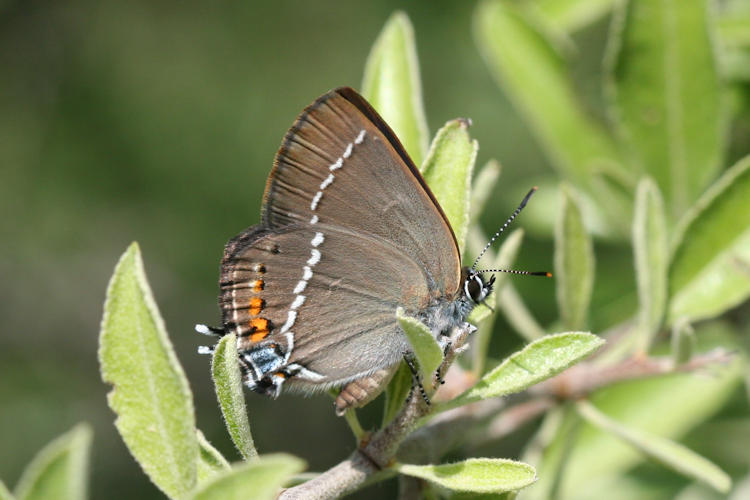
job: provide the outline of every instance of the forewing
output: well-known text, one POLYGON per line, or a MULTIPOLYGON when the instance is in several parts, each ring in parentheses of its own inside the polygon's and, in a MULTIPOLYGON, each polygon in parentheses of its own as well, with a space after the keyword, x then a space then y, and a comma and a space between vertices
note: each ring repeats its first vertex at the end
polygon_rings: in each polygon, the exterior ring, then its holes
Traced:
POLYGON ((377 237, 400 249, 423 269, 431 289, 450 296, 458 289, 460 276, 460 260, 455 238, 444 214, 418 171, 389 127, 360 95, 351 89, 341 88, 321 96, 302 113, 287 134, 277 155, 264 194, 263 225, 269 228, 281 228, 290 224, 313 225, 320 223, 343 228, 359 234, 377 237))

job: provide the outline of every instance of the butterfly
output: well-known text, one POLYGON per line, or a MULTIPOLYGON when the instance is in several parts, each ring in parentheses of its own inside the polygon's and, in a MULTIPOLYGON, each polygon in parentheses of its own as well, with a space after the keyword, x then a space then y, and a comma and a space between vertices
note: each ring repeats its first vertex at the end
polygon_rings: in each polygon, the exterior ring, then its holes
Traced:
MULTIPOLYGON (((219 305, 222 313, 222 328, 195 326, 202 334, 236 334, 238 358, 244 383, 255 392, 277 397, 283 388, 311 392, 342 387, 334 405, 338 414, 371 401, 383 389, 411 347, 395 316, 399 307, 428 326, 438 340, 444 340, 454 328, 465 323, 470 312, 492 292, 494 276, 487 280, 474 267, 462 267, 457 240, 442 208, 393 131, 363 97, 351 88, 341 87, 322 95, 303 111, 285 135, 264 190, 260 223, 243 231, 226 244, 221 265, 219 305)), ((512 220, 533 193, 532 189, 508 222, 512 220)))

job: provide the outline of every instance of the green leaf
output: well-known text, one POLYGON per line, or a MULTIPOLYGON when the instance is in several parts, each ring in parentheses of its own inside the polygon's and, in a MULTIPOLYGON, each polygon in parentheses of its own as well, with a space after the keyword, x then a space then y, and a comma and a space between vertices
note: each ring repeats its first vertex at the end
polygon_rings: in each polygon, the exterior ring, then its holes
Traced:
POLYGON ((15 498, 8 489, 5 484, 1 481, 0 482, 0 500, 15 500, 15 498))
POLYGON ((628 2, 620 2, 611 36, 608 63, 609 84, 608 89, 614 117, 621 130, 627 149, 642 168, 655 179, 665 196, 671 217, 679 216, 717 175, 721 166, 725 139, 725 114, 713 43, 712 22, 707 0, 632 0, 628 2))
POLYGON ((501 172, 501 164, 496 160, 492 159, 478 172, 472 184, 471 193, 471 201, 470 218, 471 224, 475 224, 484 210, 486 204, 493 192, 496 184, 501 172))
POLYGON ((476 385, 453 400, 440 405, 439 412, 484 399, 499 397, 518 392, 555 375, 594 352, 603 344, 604 340, 590 333, 584 332, 567 332, 546 336, 533 342, 520 351, 513 354, 482 378, 476 385))
POLYGON ((594 256, 592 242, 584 226, 578 204, 569 188, 564 187, 561 191, 561 202, 555 229, 555 249, 554 260, 557 302, 561 317, 565 326, 570 329, 582 328, 587 321, 588 311, 594 280, 594 256))
POLYGON ((427 480, 452 490, 482 493, 499 493, 521 489, 536 481, 536 472, 533 467, 525 463, 502 459, 480 458, 472 458, 464 461, 450 464, 428 465, 395 464, 395 468, 402 474, 427 480))
POLYGON ((545 335, 545 331, 539 324, 531 313, 520 295, 511 283, 505 283, 503 287, 498 291, 497 302, 499 308, 503 313, 510 326, 524 339, 529 342, 536 340, 545 335))
POLYGON ((589 25, 606 15, 612 8, 617 0, 538 0, 536 4, 541 14, 551 23, 561 29, 572 32, 576 31, 589 25))
POLYGON ((747 299, 750 294, 750 211, 747 204, 750 199, 750 157, 746 157, 724 173, 720 179, 710 187, 680 223, 675 240, 676 247, 669 272, 670 298, 669 322, 681 317, 694 320, 716 316, 747 299))
POLYGON ((129 450, 153 482, 170 498, 181 498, 195 486, 197 477, 198 447, 192 398, 186 377, 176 357, 147 281, 137 243, 133 243, 122 256, 109 283, 100 336, 99 357, 103 380, 114 387, 108 395, 109 405, 118 416, 115 423, 129 450))
POLYGON ((577 404, 578 413, 594 426, 617 436, 649 457, 656 460, 678 472, 690 478, 705 482, 721 493, 727 493, 731 487, 731 480, 729 476, 713 463, 680 444, 665 438, 625 426, 602 413, 594 406, 587 402, 582 401, 577 404))
POLYGON ((236 336, 232 334, 227 334, 217 344, 213 355, 212 366, 212 374, 219 403, 230 437, 240 453, 245 460, 256 458, 258 454, 253 441, 245 403, 236 345, 236 336))
POLYGON ((401 362, 391 381, 387 386, 384 405, 384 410, 382 422, 382 428, 386 425, 393 419, 404 404, 407 398, 408 394, 412 387, 413 382, 411 373, 405 362, 401 362))
POLYGON ((447 122, 437 133, 432 143, 427 157, 424 162, 423 169, 424 178, 435 196, 448 219, 458 242, 459 250, 463 252, 469 221, 471 194, 471 181, 478 148, 477 141, 471 139, 468 132, 469 122, 461 118, 447 122))
POLYGON ((651 179, 645 178, 638 185, 636 196, 632 235, 639 302, 639 337, 638 346, 643 352, 647 351, 662 322, 666 306, 668 256, 667 228, 662 197, 657 186, 651 179))
MULTIPOLYGON (((680 373, 619 383, 597 392, 591 398, 592 403, 612 418, 628 426, 670 439, 677 439, 720 410, 737 391, 741 381, 744 363, 739 357, 729 364, 711 369, 709 377, 704 370, 697 373, 680 373)), ((570 445, 570 434, 558 434, 545 451, 544 459, 537 463, 540 480, 529 492, 538 490, 538 495, 530 495, 531 499, 547 499, 546 492, 550 491, 550 480, 557 464, 554 458, 567 446, 571 451, 566 459, 564 477, 561 486, 559 498, 581 498, 590 485, 592 478, 619 477, 626 471, 642 463, 644 456, 614 436, 589 425, 583 425, 570 445)), ((736 334, 716 323, 702 325, 697 332, 697 352, 707 352, 718 345, 731 350, 735 345, 732 340, 736 334)))
POLYGON ((198 488, 192 497, 195 500, 246 500, 250 497, 254 500, 271 500, 277 497, 279 489, 289 481, 293 475, 305 468, 304 461, 294 456, 284 454, 262 455, 256 460, 240 465, 225 473, 216 476, 198 488))
POLYGON ((398 11, 391 16, 375 42, 367 59, 362 87, 362 94, 381 115, 393 130, 416 165, 420 167, 427 152, 429 136, 422 98, 419 68, 413 29, 408 17, 405 13, 398 11))
POLYGON ((717 31, 723 47, 727 48, 744 47, 750 47, 750 10, 743 12, 732 12, 731 10, 722 14, 717 21, 717 31))
POLYGON ((197 438, 199 446, 199 457, 197 473, 198 477, 198 482, 202 483, 218 474, 226 471, 231 468, 229 463, 213 445, 208 441, 199 429, 197 432, 197 438))
POLYGON ((587 188, 588 193, 599 200, 600 210, 606 213, 615 232, 622 232, 629 221, 630 204, 628 192, 622 192, 622 184, 629 185, 629 173, 624 168, 614 141, 602 126, 585 113, 573 87, 567 66, 542 29, 538 17, 532 16, 518 3, 486 0, 479 3, 474 16, 474 32, 477 45, 495 79, 524 117, 542 145, 554 166, 569 179, 587 188))
POLYGON ((401 327, 408 339, 419 364, 420 374, 426 388, 431 387, 431 383, 433 375, 443 359, 443 352, 429 328, 416 318, 405 315, 403 309, 399 307, 396 312, 396 316, 401 327))
POLYGON ((79 424, 73 429, 52 441, 38 453, 24 471, 15 490, 15 497, 19 500, 45 500, 49 499, 74 500, 87 498, 87 488, 90 446, 93 432, 88 424, 79 424))

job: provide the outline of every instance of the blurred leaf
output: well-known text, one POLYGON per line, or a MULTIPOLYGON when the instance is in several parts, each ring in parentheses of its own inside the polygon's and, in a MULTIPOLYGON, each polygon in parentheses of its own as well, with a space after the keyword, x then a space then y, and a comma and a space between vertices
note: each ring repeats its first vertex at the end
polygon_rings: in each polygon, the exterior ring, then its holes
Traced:
POLYGON ((147 281, 137 243, 133 243, 122 256, 109 283, 101 329, 99 355, 103 381, 114 386, 108 397, 109 405, 118 416, 115 423, 129 450, 154 483, 171 498, 181 498, 195 486, 197 477, 198 447, 192 398, 186 377, 175 355, 147 281))
POLYGON ((750 47, 750 11, 744 12, 734 12, 730 11, 724 13, 717 18, 717 32, 724 48, 745 47, 750 47))
POLYGON ((476 223, 483 212, 486 204, 492 194, 501 173, 501 164, 496 160, 492 159, 477 173, 471 187, 470 220, 472 225, 476 223))
POLYGON ((735 488, 729 498, 729 500, 741 500, 745 499, 750 498, 750 474, 748 474, 737 483, 735 488))
POLYGON ((663 201, 657 185, 650 179, 644 178, 637 187, 632 234, 639 303, 639 337, 638 348, 644 352, 648 350, 653 338, 661 325, 666 307, 668 256, 667 231, 663 201))
POLYGON ((87 498, 87 486, 89 470, 89 456, 93 432, 88 424, 79 424, 70 431, 57 438, 47 445, 37 454, 24 471, 15 490, 15 497, 19 500, 46 500, 50 499, 69 500, 82 500, 87 498))
POLYGON ((558 306, 561 317, 565 326, 571 329, 582 328, 587 321, 588 311, 594 280, 594 257, 591 239, 585 229, 577 202, 568 187, 560 190, 561 197, 557 223, 555 229, 555 250, 554 261, 557 298, 558 306))
POLYGON ((1 480, 0 483, 0 500, 15 500, 15 498, 10 492, 6 486, 1 480))
POLYGON ((499 308, 503 313, 510 326, 524 339, 529 342, 539 339, 545 335, 545 331, 539 324, 531 313, 512 283, 505 283, 503 287, 498 291, 497 302, 499 308))
POLYGON ((305 466, 304 461, 294 456, 283 454, 261 455, 255 460, 235 467, 229 471, 213 478, 198 488, 192 497, 193 500, 246 500, 250 497, 254 500, 276 499, 280 488, 286 484, 294 474, 303 470, 305 466))
POLYGON ((572 32, 583 28, 595 22, 609 13, 615 3, 615 0, 537 0, 536 4, 539 10, 549 22, 566 31, 572 32))
POLYGON ((566 65, 550 42, 528 17, 517 3, 486 0, 479 3, 474 16, 474 31, 476 42, 495 79, 522 114, 546 151, 553 165, 568 178, 587 188, 588 193, 600 200, 600 210, 606 213, 614 231, 624 229, 630 208, 627 193, 620 193, 621 186, 616 186, 604 179, 618 179, 614 184, 628 183, 629 174, 622 166, 616 146, 604 128, 585 113, 576 95, 566 65))
POLYGON ((416 165, 421 166, 427 152, 429 136, 422 98, 420 74, 413 29, 408 17, 404 12, 398 11, 391 16, 376 40, 367 59, 361 93, 379 113, 393 130, 416 165))
POLYGON ((742 82, 750 81, 750 49, 737 49, 733 50, 729 49, 720 53, 720 59, 722 74, 726 80, 742 82))
MULTIPOLYGON (((736 359, 728 365, 714 367, 709 377, 704 373, 679 373, 653 378, 624 382, 608 387, 594 394, 591 400, 600 410, 623 424, 669 439, 677 439, 718 411, 735 392, 740 382, 744 366, 742 360, 736 359)), ((588 425, 583 425, 575 438, 565 465, 565 477, 561 484, 560 498, 579 498, 593 478, 606 478, 616 476, 642 462, 643 456, 614 436, 588 425)), ((557 465, 556 459, 548 463, 548 458, 558 456, 560 447, 567 446, 567 434, 558 434, 545 452, 544 459, 537 466, 540 479, 531 491, 549 492, 550 476, 557 465)), ((724 331, 719 324, 707 324, 697 330, 698 352, 705 352, 718 345, 732 349, 732 332, 724 331)), ((548 498, 531 495, 530 498, 548 498)))
POLYGON ((243 458, 247 460, 256 458, 258 454, 252 437, 242 385, 242 379, 239 367, 236 338, 235 334, 227 334, 216 345, 212 361, 212 374, 219 403, 230 437, 243 458))
POLYGON ((458 243, 459 251, 463 252, 469 221, 469 216, 471 197, 471 181, 478 148, 477 141, 471 139, 468 132, 469 122, 462 119, 456 119, 448 122, 445 126, 438 131, 433 141, 422 169, 425 180, 438 201, 450 223, 458 243))
POLYGON ((411 372, 405 362, 401 362, 391 381, 387 386, 384 405, 384 411, 381 428, 383 427, 393 419, 404 404, 411 389, 413 384, 411 372))
POLYGON ((478 458, 472 458, 464 461, 450 464, 430 465, 397 464, 395 468, 403 474, 431 481, 443 487, 453 490, 483 493, 499 493, 523 488, 533 483, 536 479, 536 471, 531 465, 504 459, 478 458))
POLYGON ((715 316, 744 301, 750 294, 750 211, 747 204, 750 199, 750 157, 746 157, 724 173, 720 179, 712 185, 681 221, 675 237, 675 248, 669 273, 670 297, 670 322, 682 317, 694 320, 715 316))
POLYGON ((219 473, 227 471, 231 468, 227 460, 222 456, 220 452, 213 447, 200 430, 197 430, 197 437, 199 448, 199 457, 197 473, 198 479, 198 483, 202 483, 219 473))
POLYGON ((396 312, 396 316, 401 327, 410 343, 418 362, 422 381, 426 388, 432 386, 431 382, 433 375, 443 359, 443 351, 429 328, 416 318, 405 315, 403 309, 399 307, 396 312))
POLYGON ((438 411, 442 411, 485 399, 516 393, 557 374, 594 352, 603 344, 604 340, 590 333, 584 332, 568 332, 546 336, 533 342, 507 358, 499 365, 488 373, 473 387, 454 399, 438 406, 438 411))
POLYGON ((671 335, 671 348, 674 361, 677 366, 690 360, 695 350, 695 336, 693 326, 683 318, 680 318, 673 324, 671 335))
POLYGON ((619 4, 611 34, 608 67, 610 82, 608 89, 614 114, 628 148, 645 171, 655 179, 664 194, 672 217, 679 216, 717 175, 721 166, 724 144, 725 120, 721 86, 714 57, 712 25, 707 0, 660 1, 646 0, 633 0, 619 4))
POLYGON ((577 405, 578 412, 590 423, 601 429, 617 436, 649 457, 658 461, 687 477, 705 482, 720 492, 727 494, 731 487, 731 480, 729 476, 713 463, 680 444, 665 438, 626 426, 608 417, 591 404, 582 400, 577 405))

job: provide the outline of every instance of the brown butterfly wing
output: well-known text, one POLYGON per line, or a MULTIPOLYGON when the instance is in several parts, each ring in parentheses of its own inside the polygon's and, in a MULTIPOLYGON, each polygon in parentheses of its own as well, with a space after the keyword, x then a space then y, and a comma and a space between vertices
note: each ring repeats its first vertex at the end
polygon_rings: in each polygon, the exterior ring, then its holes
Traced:
POLYGON ((265 190, 262 217, 263 225, 270 228, 283 227, 291 223, 308 223, 316 215, 321 222, 380 237, 392 243, 424 267, 432 289, 453 293, 458 289, 460 277, 460 258, 455 237, 445 215, 417 169, 390 128, 365 100, 351 88, 340 88, 321 96, 302 113, 287 134, 277 155, 265 190))

